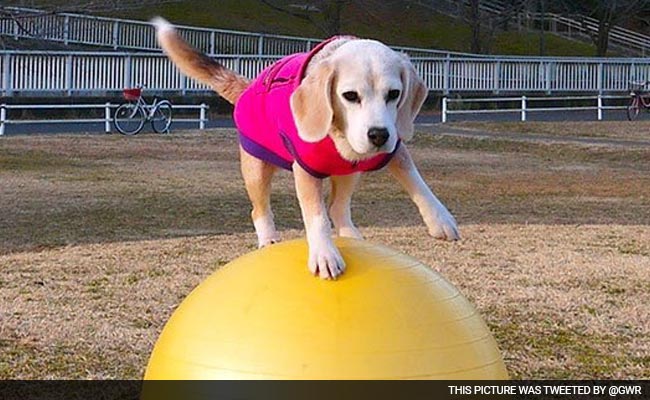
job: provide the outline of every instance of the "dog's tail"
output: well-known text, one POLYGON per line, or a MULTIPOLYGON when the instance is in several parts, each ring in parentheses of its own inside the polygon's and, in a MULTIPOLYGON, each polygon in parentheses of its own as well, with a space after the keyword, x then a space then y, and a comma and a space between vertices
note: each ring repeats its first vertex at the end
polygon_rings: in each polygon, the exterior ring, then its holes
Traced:
POLYGON ((233 104, 237 101, 241 94, 249 85, 249 80, 208 57, 194 48, 183 39, 169 22, 159 16, 150 21, 156 28, 158 41, 163 50, 172 61, 184 74, 209 86, 228 101, 233 104))

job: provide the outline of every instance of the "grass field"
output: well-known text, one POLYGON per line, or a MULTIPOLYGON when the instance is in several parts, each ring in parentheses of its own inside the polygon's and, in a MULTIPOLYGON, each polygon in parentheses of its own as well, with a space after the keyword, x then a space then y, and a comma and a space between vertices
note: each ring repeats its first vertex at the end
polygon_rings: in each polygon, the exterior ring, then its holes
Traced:
MULTIPOLYGON (((471 30, 469 24, 435 12, 425 7, 415 4, 405 5, 393 2, 376 2, 370 10, 365 2, 347 2, 342 13, 341 26, 342 33, 381 40, 393 45, 397 45, 450 50, 466 52, 471 51, 471 30)), ((314 25, 304 20, 272 9, 258 0, 220 0, 217 6, 213 0, 191 0, 148 6, 142 9, 126 10, 118 10, 116 17, 147 20, 156 15, 161 15, 175 23, 196 26, 309 37, 323 38, 325 34, 314 25)), ((492 54, 539 55, 539 34, 535 32, 515 31, 498 32, 492 37, 483 37, 484 47, 492 54)), ((594 56, 595 48, 592 44, 563 38, 557 35, 545 34, 547 56, 594 56)))
MULTIPOLYGON (((221 265, 255 248, 255 238, 249 218, 249 206, 240 177, 234 131, 183 132, 167 136, 68 135, 3 137, 0 141, 0 356, 0 379, 39 378, 141 378, 152 346, 168 317, 194 286, 221 265)), ((502 351, 511 376, 518 379, 587 378, 650 378, 650 190, 650 150, 639 148, 570 145, 432 136, 420 133, 410 146, 424 177, 459 220, 463 240, 454 244, 429 239, 413 205, 384 171, 367 175, 353 201, 353 215, 368 239, 397 248, 421 260, 447 277, 475 304, 490 327, 502 351)), ((301 236, 302 225, 290 174, 282 172, 275 183, 274 200, 276 219, 285 239, 301 236)), ((607 129, 625 137, 638 135, 638 125, 612 122, 607 129)), ((594 135, 593 123, 566 124, 572 136, 594 135)), ((490 130, 523 131, 526 127, 510 125, 490 130)), ((565 128, 539 124, 537 130, 553 131, 565 128)))
POLYGON ((531 134, 550 136, 559 138, 566 137, 595 138, 604 138, 613 140, 640 141, 650 141, 650 121, 636 121, 633 123, 614 121, 568 122, 564 121, 562 122, 501 122, 497 123, 491 122, 460 122, 452 124, 455 127, 464 128, 473 130, 497 133, 508 133, 531 134))

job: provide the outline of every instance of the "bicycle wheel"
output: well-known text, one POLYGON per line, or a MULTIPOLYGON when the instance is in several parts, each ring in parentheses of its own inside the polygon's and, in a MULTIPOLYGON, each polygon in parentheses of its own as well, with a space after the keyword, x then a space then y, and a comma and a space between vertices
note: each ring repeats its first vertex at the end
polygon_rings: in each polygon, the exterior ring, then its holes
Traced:
POLYGON ((640 109, 640 101, 638 97, 633 97, 630 104, 628 105, 627 110, 627 115, 629 120, 632 121, 636 119, 639 113, 640 109))
POLYGON ((172 106, 170 102, 166 101, 160 101, 154 110, 153 115, 151 120, 151 124, 153 129, 156 133, 168 133, 170 126, 172 122, 172 106))
POLYGON ((146 117, 143 109, 138 104, 128 103, 124 103, 116 109, 114 116, 114 122, 115 126, 119 132, 125 135, 134 135, 140 132, 144 125, 146 117))

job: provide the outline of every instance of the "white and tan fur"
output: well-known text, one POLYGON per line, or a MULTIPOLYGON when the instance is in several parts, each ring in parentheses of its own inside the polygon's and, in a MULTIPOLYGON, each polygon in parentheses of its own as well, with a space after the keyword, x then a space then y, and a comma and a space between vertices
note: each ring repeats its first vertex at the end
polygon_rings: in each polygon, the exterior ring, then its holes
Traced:
MULTIPOLYGON (((309 63, 305 77, 290 99, 292 112, 300 136, 304 141, 314 142, 331 136, 340 155, 349 161, 361 160, 382 153, 394 151, 398 139, 407 140, 413 136, 413 122, 428 92, 407 57, 393 51, 378 41, 342 38, 329 43, 309 63), (382 140, 370 140, 370 133, 373 128, 382 129, 382 140), (396 98, 387 98, 388 91, 400 91, 396 98), (359 99, 349 100, 350 92, 355 93, 359 99)), ((332 223, 336 234, 345 237, 361 238, 361 234, 351 220, 350 201, 359 179, 359 174, 330 177, 332 187, 330 203, 326 205, 322 180, 314 177, 294 162, 293 169, 297 195, 301 209, 309 247, 308 269, 314 274, 326 279, 334 279, 344 272, 345 264, 332 239, 332 223)), ((215 91, 234 104, 250 81, 195 50, 182 40, 168 22, 158 18, 153 21, 157 28, 158 40, 164 51, 183 73, 211 86, 215 91)), ((405 145, 401 144, 387 168, 406 190, 418 208, 430 234, 437 239, 459 240, 456 221, 425 183, 417 169, 405 145)), ((241 169, 248 194, 253 206, 252 217, 260 247, 279 241, 270 204, 271 181, 277 167, 250 155, 240 147, 241 169)))

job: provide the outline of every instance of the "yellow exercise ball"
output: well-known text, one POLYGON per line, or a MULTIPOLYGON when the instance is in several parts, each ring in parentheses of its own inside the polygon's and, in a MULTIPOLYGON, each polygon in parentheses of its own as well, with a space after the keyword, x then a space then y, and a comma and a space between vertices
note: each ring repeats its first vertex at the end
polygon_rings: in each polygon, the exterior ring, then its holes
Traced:
POLYGON ((391 248, 354 239, 337 239, 336 243, 347 265, 346 272, 336 281, 322 280, 311 275, 307 268, 308 247, 304 240, 294 240, 272 245, 245 255, 222 267, 203 282, 181 303, 164 328, 153 350, 145 375, 145 380, 321 379, 509 379, 495 340, 473 306, 446 280, 424 264, 391 248))

